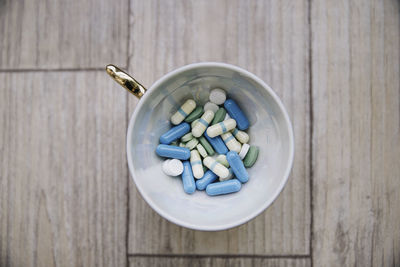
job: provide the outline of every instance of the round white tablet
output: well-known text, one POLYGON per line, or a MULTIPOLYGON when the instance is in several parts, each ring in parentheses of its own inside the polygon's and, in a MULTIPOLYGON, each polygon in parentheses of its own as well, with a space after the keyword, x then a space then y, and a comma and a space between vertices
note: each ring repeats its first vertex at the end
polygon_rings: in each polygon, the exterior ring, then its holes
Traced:
POLYGON ((224 119, 224 121, 230 119, 231 118, 229 114, 227 112, 224 119))
POLYGON ((239 154, 239 157, 243 160, 248 152, 248 151, 250 147, 250 145, 249 145, 246 143, 247 144, 243 144, 239 154))
POLYGON ((216 104, 211 102, 207 102, 204 106, 204 111, 210 110, 214 112, 215 113, 217 112, 219 108, 216 104))
POLYGON ((224 90, 219 88, 214 88, 216 89, 211 90, 209 97, 210 101, 218 105, 220 105, 224 103, 226 99, 226 94, 224 90))
POLYGON ((177 176, 183 173, 183 165, 181 161, 177 159, 167 159, 169 160, 165 160, 162 166, 162 169, 165 174, 171 176, 177 176))

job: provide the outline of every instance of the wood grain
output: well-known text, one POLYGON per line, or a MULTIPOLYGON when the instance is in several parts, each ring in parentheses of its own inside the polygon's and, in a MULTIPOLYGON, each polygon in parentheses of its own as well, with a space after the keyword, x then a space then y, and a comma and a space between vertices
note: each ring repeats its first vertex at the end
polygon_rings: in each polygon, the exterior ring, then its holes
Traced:
POLYGON ((400 153, 400 47, 399 32, 400 22, 399 1, 312 1, 312 85, 314 109, 313 154, 313 194, 314 211, 313 266, 400 266, 400 192, 400 167, 399 163, 400 153))
POLYGON ((21 73, 0 73, 0 168, 0 266, 122 266, 126 265, 127 189, 127 172, 125 155, 126 105, 125 91, 121 90, 114 90, 114 83, 102 72, 21 72, 21 73))
POLYGON ((89 0, 85 1, 74 0, 70 1, 10 0, 0 0, 0 69, 21 69, 98 68, 103 68, 107 64, 111 62, 125 66, 127 61, 128 15, 128 0, 104 1, 89 0))
MULTIPOLYGON (((177 226, 161 218, 143 201, 132 182, 130 182, 130 206, 129 253, 158 254, 218 254, 281 255, 290 254, 307 255, 309 251, 310 219, 309 148, 309 116, 308 23, 307 19, 308 1, 145 1, 131 0, 132 13, 130 19, 131 32, 129 72, 145 85, 149 86, 157 79, 169 71, 186 64, 202 61, 220 61, 238 65, 256 74, 272 86, 286 105, 293 121, 295 132, 296 153, 293 171, 285 190, 271 207, 251 222, 231 230, 211 233, 188 230, 177 226)), ((129 98, 130 114, 138 101, 135 98, 129 98)))
POLYGON ((177 267, 184 266, 215 267, 223 266, 236 267, 260 266, 269 267, 306 267, 311 266, 310 259, 301 258, 297 259, 290 259, 280 258, 276 259, 266 258, 244 258, 214 257, 210 258, 204 257, 157 257, 131 257, 129 260, 129 266, 134 267, 145 267, 149 266, 160 267, 177 267))

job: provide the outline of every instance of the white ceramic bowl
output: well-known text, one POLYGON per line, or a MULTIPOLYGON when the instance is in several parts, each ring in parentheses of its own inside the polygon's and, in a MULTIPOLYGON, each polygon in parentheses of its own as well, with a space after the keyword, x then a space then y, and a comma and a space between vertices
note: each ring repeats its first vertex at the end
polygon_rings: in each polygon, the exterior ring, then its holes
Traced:
POLYGON ((152 85, 140 100, 130 120, 127 135, 127 156, 130 173, 140 193, 147 203, 161 216, 178 225, 193 229, 211 231, 222 230, 234 227, 244 223, 255 217, 267 208, 278 196, 287 181, 292 166, 294 151, 294 144, 292 126, 286 110, 280 100, 270 87, 257 77, 247 71, 232 65, 221 63, 210 63, 206 62, 188 65, 173 71, 164 76, 152 85), (161 166, 163 160, 155 154, 155 150, 159 142, 159 136, 171 128, 169 118, 186 99, 191 98, 201 105, 208 101, 209 91, 216 87, 222 88, 227 92, 228 96, 236 101, 248 117, 251 125, 248 131, 250 138, 249 144, 258 146, 260 150, 258 159, 254 166, 248 169, 250 179, 239 192, 227 195, 210 197, 203 191, 197 191, 190 196, 183 191, 181 177, 170 177, 163 174, 161 166))

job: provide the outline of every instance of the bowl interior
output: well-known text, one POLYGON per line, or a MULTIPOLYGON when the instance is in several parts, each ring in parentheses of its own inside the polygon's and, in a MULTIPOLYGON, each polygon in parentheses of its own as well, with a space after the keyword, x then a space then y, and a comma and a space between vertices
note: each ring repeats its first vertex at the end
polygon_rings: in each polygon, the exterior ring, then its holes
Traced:
POLYGON ((144 198, 160 215, 177 224, 194 229, 205 230, 220 230, 230 228, 250 220, 269 206, 283 188, 291 168, 293 153, 293 139, 291 125, 282 105, 275 95, 263 82, 253 75, 238 68, 215 64, 201 64, 194 67, 183 68, 167 75, 152 86, 141 100, 131 119, 128 132, 128 161, 131 173, 138 188, 144 198), (208 101, 209 90, 216 87, 224 88, 230 98, 234 99, 238 103, 249 119, 251 126, 247 132, 250 136, 249 144, 258 146, 260 150, 259 156, 255 165, 248 169, 250 179, 238 193, 228 195, 212 197, 206 195, 205 191, 197 191, 191 195, 184 193, 180 177, 169 177, 162 172, 161 165, 164 160, 155 154, 155 149, 159 142, 159 137, 171 127, 169 118, 186 99, 193 98, 198 104, 203 105, 208 101))

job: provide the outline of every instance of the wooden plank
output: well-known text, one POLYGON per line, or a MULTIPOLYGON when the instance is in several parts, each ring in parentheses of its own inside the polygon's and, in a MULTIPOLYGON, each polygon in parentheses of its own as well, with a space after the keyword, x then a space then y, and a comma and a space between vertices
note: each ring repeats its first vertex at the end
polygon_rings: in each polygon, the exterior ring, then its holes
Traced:
POLYGON ((85 1, 74 0, 70 1, 55 1, 25 0, 16 1, 10 0, 1 0, 0 5, 0 69, 25 69, 38 68, 42 69, 77 68, 102 68, 107 64, 111 62, 125 66, 127 61, 128 19, 128 0, 104 1, 93 0, 85 1))
POLYGON ((312 85, 314 109, 313 154, 313 187, 314 219, 313 260, 314 266, 400 266, 400 211, 399 207, 400 199, 400 167, 398 163, 400 155, 400 78, 400 44, 399 35, 400 17, 398 1, 312 1, 312 85))
MULTIPOLYGON (((180 66, 198 61, 220 61, 238 65, 256 74, 272 86, 282 99, 288 109, 294 124, 296 151, 293 171, 285 190, 269 209, 247 224, 231 230, 211 233, 194 231, 179 227, 161 218, 142 200, 132 181, 130 185, 130 209, 129 252, 148 254, 240 254, 279 255, 292 254, 305 255, 309 253, 310 216, 309 177, 309 102, 308 41, 308 1, 144 1, 132 0, 130 66, 129 71, 145 85, 149 85, 164 74, 180 66)), ((130 114, 138 101, 133 97, 129 97, 130 114)))
POLYGON ((293 259, 279 258, 262 258, 258 257, 254 258, 232 257, 144 257, 129 257, 129 266, 134 267, 147 267, 145 266, 164 267, 197 266, 211 267, 218 266, 242 267, 251 266, 280 267, 306 267, 311 266, 310 259, 308 258, 297 258, 293 259))
POLYGON ((104 72, 22 72, 0 74, 0 186, 0 266, 124 266, 126 262, 127 171, 125 156, 126 107, 126 98, 123 90, 113 90, 114 82, 109 79, 104 72))

